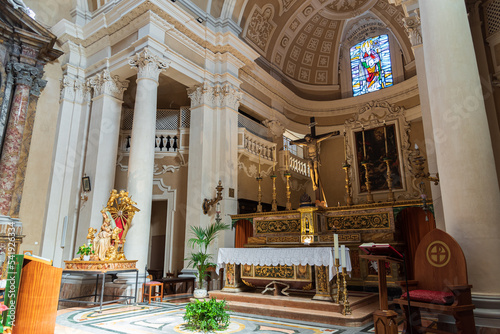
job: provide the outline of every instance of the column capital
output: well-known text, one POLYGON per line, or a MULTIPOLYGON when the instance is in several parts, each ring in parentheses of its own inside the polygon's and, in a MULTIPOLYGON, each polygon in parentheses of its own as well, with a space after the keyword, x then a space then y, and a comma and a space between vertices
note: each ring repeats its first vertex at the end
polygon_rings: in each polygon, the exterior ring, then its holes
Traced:
POLYGON ((113 97, 119 100, 123 100, 123 92, 127 89, 129 81, 121 81, 119 75, 112 75, 108 69, 106 69, 101 72, 97 74, 89 79, 87 84, 93 89, 94 93, 94 97, 102 95, 108 95, 113 97))
POLYGON ((67 100, 73 102, 82 103, 90 101, 90 87, 87 81, 82 80, 74 77, 66 73, 60 81, 60 90, 61 88, 60 97, 61 100, 67 100))
POLYGON ((213 108, 230 108, 238 111, 238 109, 242 94, 239 88, 229 83, 222 84, 218 84, 215 86, 210 86, 206 80, 202 85, 197 85, 188 89, 188 95, 191 100, 191 108, 197 107, 203 104, 205 104, 213 108))
POLYGON ((39 77, 38 77, 33 80, 33 82, 32 87, 30 93, 35 96, 38 97, 39 97, 42 90, 46 87, 47 83, 47 81, 42 79, 39 77))
POLYGON ((15 79, 15 84, 23 84, 31 87, 34 79, 38 77, 42 73, 39 69, 33 66, 27 64, 19 63, 14 63, 10 66, 15 79))
POLYGON ((412 45, 414 47, 418 46, 422 44, 421 25, 420 17, 417 8, 417 10, 413 12, 411 16, 403 18, 403 20, 404 26, 409 38, 412 45))
POLYGON ((138 72, 138 79, 151 79, 157 82, 160 72, 169 67, 170 61, 160 57, 152 53, 148 48, 144 48, 143 50, 136 54, 129 60, 129 64, 133 68, 137 68, 138 72))

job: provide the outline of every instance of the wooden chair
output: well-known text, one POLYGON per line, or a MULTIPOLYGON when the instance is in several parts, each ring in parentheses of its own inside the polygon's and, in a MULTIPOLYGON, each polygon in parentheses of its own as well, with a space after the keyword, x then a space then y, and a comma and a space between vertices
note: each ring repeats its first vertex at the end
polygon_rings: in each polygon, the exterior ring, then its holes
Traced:
POLYGON ((471 296, 471 290, 472 286, 468 284, 466 261, 460 245, 449 235, 440 229, 434 229, 423 237, 417 248, 415 255, 414 270, 415 280, 408 281, 408 287, 405 282, 397 282, 402 286, 403 292, 402 297, 394 301, 402 307, 406 318, 403 333, 409 333, 409 325, 408 320, 411 316, 411 326, 413 334, 426 332, 443 333, 449 333, 441 330, 423 327, 421 320, 421 310, 432 313, 452 315, 455 319, 458 334, 471 334, 476 333, 473 311, 475 307, 472 303, 471 296), (407 290, 409 290, 410 298, 410 310, 408 309, 407 290))
MULTIPOLYGON (((160 299, 160 303, 162 301, 163 297, 163 283, 155 281, 151 281, 149 282, 145 282, 143 285, 142 302, 144 302, 144 299, 146 295, 148 298, 148 304, 150 304, 152 299, 153 300, 160 299)), ((153 278, 150 274, 147 278, 151 279, 153 278)))

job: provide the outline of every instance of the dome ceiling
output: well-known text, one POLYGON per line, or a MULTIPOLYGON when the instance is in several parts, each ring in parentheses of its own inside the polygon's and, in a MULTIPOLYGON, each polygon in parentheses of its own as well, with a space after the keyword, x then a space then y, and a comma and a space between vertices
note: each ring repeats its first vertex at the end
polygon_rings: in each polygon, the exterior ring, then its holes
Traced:
MULTIPOLYGON (((398 41, 405 57, 405 64, 412 61, 411 45, 405 32, 403 20, 404 14, 401 7, 389 4, 387 0, 256 0, 240 1, 245 5, 238 5, 239 1, 232 8, 232 19, 237 20, 242 30, 240 37, 253 47, 262 57, 259 63, 276 77, 280 77, 283 83, 303 97, 322 94, 331 98, 337 94, 340 98, 339 75, 339 63, 341 55, 341 45, 348 47, 359 41, 355 40, 374 32, 359 19, 368 17, 378 19, 378 24, 387 27, 398 41)), ((227 7, 228 0, 212 1, 212 9, 216 2, 219 8, 227 7)))

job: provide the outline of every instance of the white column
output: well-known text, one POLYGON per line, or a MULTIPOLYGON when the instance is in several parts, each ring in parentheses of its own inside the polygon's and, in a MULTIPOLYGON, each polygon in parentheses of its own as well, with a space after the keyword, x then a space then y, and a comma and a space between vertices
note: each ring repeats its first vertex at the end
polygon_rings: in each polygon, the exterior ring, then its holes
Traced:
MULTIPOLYGON (((220 179, 224 188, 222 196, 221 207, 224 222, 230 225, 231 221, 228 214, 237 214, 237 180, 238 167, 237 163, 238 117, 237 112, 241 94, 238 88, 232 84, 226 83, 213 87, 207 81, 202 85, 196 86, 188 90, 188 94, 191 100, 191 115, 189 147, 188 190, 187 196, 188 200, 186 211, 186 241, 191 237, 191 226, 207 226, 215 220, 215 207, 205 216, 202 211, 202 203, 205 198, 212 199, 217 195, 215 189, 220 179), (234 197, 229 196, 229 189, 234 189, 234 197)), ((234 247, 234 231, 229 230, 222 232, 208 251, 216 256, 216 250, 221 247, 234 247)), ((188 257, 191 252, 191 247, 186 242, 184 257, 188 257)))
POLYGON ((61 83, 60 114, 57 125, 58 131, 50 186, 49 190, 47 211, 43 236, 41 255, 54 260, 54 265, 63 266, 63 260, 69 260, 76 256, 73 243, 76 225, 76 213, 78 209, 78 199, 80 195, 81 174, 88 122, 90 95, 89 88, 84 81, 70 74, 66 74, 61 83), (63 227, 66 219, 66 229, 63 227))
MULTIPOLYGON (((420 103, 425 140, 425 145, 427 160, 427 165, 429 173, 433 176, 439 172, 438 170, 435 146, 432 122, 432 118, 430 112, 429 94, 428 90, 423 48, 421 33, 420 20, 418 6, 418 2, 410 0, 402 3, 407 16, 404 20, 405 27, 412 45, 412 49, 414 53, 416 66, 419 91, 420 103)), ((436 185, 431 181, 430 186, 432 197, 436 227, 445 230, 444 214, 442 200, 440 185, 436 185)))
POLYGON ((133 218, 132 225, 126 237, 125 250, 125 256, 131 260, 138 259, 137 268, 142 272, 147 264, 148 256, 153 184, 154 152, 154 146, 156 126, 157 94, 159 73, 168 67, 168 62, 151 53, 149 49, 145 48, 130 60, 129 64, 138 70, 137 79, 137 88, 135 102, 128 172, 128 187, 129 195, 140 210, 133 218))
POLYGON ((476 60, 464 2, 454 0, 420 1, 422 33, 429 97, 440 179, 446 227, 446 231, 458 241, 464 251, 468 265, 469 282, 473 285, 473 293, 483 293, 495 296, 500 296, 500 286, 498 282, 500 271, 496 258, 500 251, 500 244, 497 239, 500 234, 500 195, 491 141, 476 60))
POLYGON ((112 76, 108 70, 103 70, 102 72, 89 79, 89 84, 93 89, 93 98, 87 145, 84 173, 91 178, 91 190, 88 194, 88 201, 81 210, 77 239, 77 244, 82 244, 86 242, 86 232, 89 227, 99 228, 102 223, 102 215, 100 211, 105 207, 109 197, 110 191, 114 188, 121 115, 121 108, 123 101, 123 93, 128 85, 128 81, 121 81, 118 76, 112 76))

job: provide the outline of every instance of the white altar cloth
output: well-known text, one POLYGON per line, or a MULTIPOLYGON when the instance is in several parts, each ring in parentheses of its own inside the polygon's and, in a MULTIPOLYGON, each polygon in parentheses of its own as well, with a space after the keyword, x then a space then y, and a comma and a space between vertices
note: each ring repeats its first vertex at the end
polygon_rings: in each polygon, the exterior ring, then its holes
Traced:
MULTIPOLYGON (((329 270, 330 280, 336 273, 336 269, 334 265, 333 247, 303 247, 301 248, 220 248, 218 252, 217 263, 217 271, 226 264, 243 264, 264 266, 291 265, 301 265, 328 266, 329 270)), ((349 273, 352 269, 348 247, 346 249, 346 268, 349 273)))

